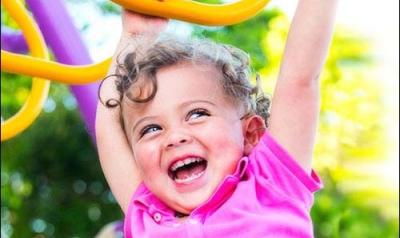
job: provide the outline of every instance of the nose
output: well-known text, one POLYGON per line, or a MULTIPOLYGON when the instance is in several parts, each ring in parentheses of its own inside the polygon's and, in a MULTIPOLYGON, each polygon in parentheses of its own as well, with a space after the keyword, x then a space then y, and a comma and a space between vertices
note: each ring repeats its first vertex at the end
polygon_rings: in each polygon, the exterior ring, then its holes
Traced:
POLYGON ((180 131, 174 131, 169 134, 166 140, 165 147, 166 148, 171 148, 176 147, 189 143, 192 139, 190 135, 184 132, 180 131))

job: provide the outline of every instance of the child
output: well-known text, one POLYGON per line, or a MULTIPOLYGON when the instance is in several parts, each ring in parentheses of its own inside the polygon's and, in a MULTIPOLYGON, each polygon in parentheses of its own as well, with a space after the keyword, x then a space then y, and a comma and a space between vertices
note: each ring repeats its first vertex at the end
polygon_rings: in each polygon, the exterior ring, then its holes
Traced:
POLYGON ((252 87, 249 83, 248 57, 243 52, 230 46, 219 45, 204 41, 189 41, 157 38, 157 34, 166 26, 166 20, 124 12, 123 17, 124 30, 116 60, 122 58, 123 62, 114 63, 108 80, 102 85, 100 99, 106 99, 104 104, 99 103, 96 125, 97 141, 101 165, 112 190, 125 215, 124 233, 126 238, 139 237, 313 237, 313 231, 309 213, 313 202, 313 193, 321 187, 319 179, 310 168, 319 108, 319 76, 327 51, 332 32, 336 0, 300 0, 290 30, 278 80, 271 103, 270 118, 268 112, 269 100, 262 96, 258 86, 252 87), (145 46, 132 44, 134 48, 127 48, 126 44, 139 35, 149 35, 145 46))

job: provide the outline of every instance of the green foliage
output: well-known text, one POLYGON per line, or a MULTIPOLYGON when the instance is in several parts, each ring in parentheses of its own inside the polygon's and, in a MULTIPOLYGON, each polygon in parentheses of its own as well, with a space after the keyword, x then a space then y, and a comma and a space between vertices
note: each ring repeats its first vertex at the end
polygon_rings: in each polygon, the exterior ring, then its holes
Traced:
POLYGON ((29 89, 31 85, 31 79, 25 76, 21 76, 13 74, 1 73, 2 82, 8 79, 7 83, 1 83, 1 100, 2 104, 1 111, 1 116, 4 118, 8 118, 15 114, 24 103, 29 94, 29 89))
MULTIPOLYGON (((49 101, 54 103, 46 103, 45 109, 31 127, 21 134, 12 139, 1 144, 1 169, 2 185, 1 190, 2 198, 1 202, 2 210, 2 233, 8 234, 12 228, 12 237, 32 237, 39 233, 49 237, 93 237, 102 226, 111 221, 120 219, 122 215, 103 177, 97 157, 96 151, 80 118, 72 97, 65 86, 57 84, 52 84, 49 101)), ((20 103, 12 100, 13 107, 19 107, 20 103)), ((12 84, 4 80, 1 86, 12 84)))
MULTIPOLYGON (((373 170, 386 156, 386 127, 383 115, 386 111, 382 101, 383 92, 380 88, 374 72, 374 60, 371 55, 369 42, 345 29, 337 28, 332 47, 322 77, 322 107, 320 125, 315 153, 315 166, 325 184, 324 189, 316 194, 315 205, 312 211, 316 238, 333 237, 398 237, 398 218, 397 209, 398 191, 379 188, 385 183, 377 176, 373 177, 370 170, 365 168, 365 163, 370 163, 373 170), (357 189, 350 184, 358 184, 357 189)), ((103 177, 94 147, 79 116, 73 98, 64 85, 53 83, 43 112, 30 128, 14 138, 1 144, 1 237, 24 237, 92 237, 106 224, 112 221, 121 219, 122 215, 103 177)), ((217 41, 238 46, 251 54, 253 68, 261 74, 265 90, 272 94, 289 25, 289 20, 276 9, 272 9, 238 25, 215 28, 195 26, 193 35, 212 38, 217 41)), ((2 105, 1 112, 3 118, 8 118, 19 110, 29 93, 30 79, 25 77, 2 73, 1 96, 2 105)), ((108 1, 99 0, 98 3, 105 14, 116 14, 120 9, 108 1)), ((2 22, 13 26, 13 21, 2 14, 2 22)), ((206 1, 214 4, 220 1, 206 1)))
POLYGON ((398 219, 393 218, 389 219, 383 217, 378 209, 363 205, 358 202, 347 195, 340 191, 338 182, 335 181, 329 170, 320 171, 320 175, 324 178, 324 189, 316 194, 315 201, 316 201, 311 214, 313 219, 315 236, 319 238, 351 238, 355 237, 376 238, 393 238, 398 237, 398 219))
MULTIPOLYGON (((378 171, 374 177, 370 170, 375 170, 383 160, 387 159, 388 144, 386 138, 385 109, 382 98, 384 92, 374 72, 375 63, 371 53, 371 47, 368 40, 360 37, 355 37, 354 32, 341 28, 337 28, 331 48, 322 76, 321 94, 322 100, 320 125, 315 153, 315 167, 322 177, 326 187, 316 195, 314 208, 312 212, 315 229, 315 236, 319 238, 330 237, 398 237, 398 193, 391 188, 386 188, 381 185, 385 183, 378 171), (370 169, 365 166, 366 162, 370 163, 370 169)), ((197 27, 194 35, 209 37, 217 41, 234 45, 250 53, 253 68, 261 74, 265 91, 272 95, 289 27, 289 20, 277 10, 271 10, 263 13, 250 20, 234 26, 229 26, 217 29, 197 27)))
POLYGON ((108 0, 98 0, 96 1, 99 8, 102 12, 104 15, 111 14, 120 14, 121 12, 121 7, 118 5, 108 0))
POLYGON ((267 34, 269 27, 269 21, 279 14, 278 10, 263 11, 255 17, 238 24, 217 28, 207 28, 200 26, 195 26, 194 31, 194 35, 197 37, 202 37, 211 38, 216 41, 219 42, 236 46, 240 46, 241 49, 251 54, 252 66, 255 70, 259 70, 269 63, 268 55, 265 52, 263 44, 263 40, 267 34))

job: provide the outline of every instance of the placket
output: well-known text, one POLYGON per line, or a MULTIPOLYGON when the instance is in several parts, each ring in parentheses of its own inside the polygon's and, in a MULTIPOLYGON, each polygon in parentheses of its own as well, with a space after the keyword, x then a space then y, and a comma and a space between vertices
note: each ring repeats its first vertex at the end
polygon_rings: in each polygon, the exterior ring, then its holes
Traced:
POLYGON ((184 223, 185 228, 187 237, 190 238, 204 238, 205 236, 203 223, 200 218, 201 217, 189 217, 184 223))

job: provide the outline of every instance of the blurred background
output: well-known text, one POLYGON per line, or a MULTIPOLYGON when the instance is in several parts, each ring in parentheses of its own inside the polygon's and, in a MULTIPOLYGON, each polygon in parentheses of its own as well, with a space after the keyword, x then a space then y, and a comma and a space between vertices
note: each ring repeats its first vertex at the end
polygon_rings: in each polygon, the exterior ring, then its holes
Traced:
MULTIPOLYGON (((352 0, 340 2, 333 41, 322 76, 322 107, 314 163, 315 169, 323 179, 325 188, 316 194, 315 205, 312 212, 315 228, 315 236, 319 238, 338 237, 398 237, 399 165, 399 81, 399 1, 352 0)), ((64 84, 52 83, 48 99, 40 116, 25 132, 1 144, 1 237, 75 237, 94 237, 105 225, 122 219, 123 215, 108 187, 101 170, 94 145, 79 114, 76 101, 64 84)), ((264 11, 248 21, 232 26, 214 28, 197 26, 175 21, 170 25, 168 31, 208 38, 238 46, 251 54, 253 68, 260 73, 267 93, 272 94, 290 21, 297 1, 283 1, 273 0, 264 11)), ((97 62, 112 55, 121 30, 119 15, 120 7, 107 0, 66 0, 65 3, 90 52, 93 61, 97 62)), ((1 72, 1 116, 4 120, 15 114, 23 104, 30 90, 31 79, 28 77, 1 72)), ((10 28, 19 28, 1 7, 1 24, 10 28)), ((209 0, 210 4, 220 2, 209 0)))

